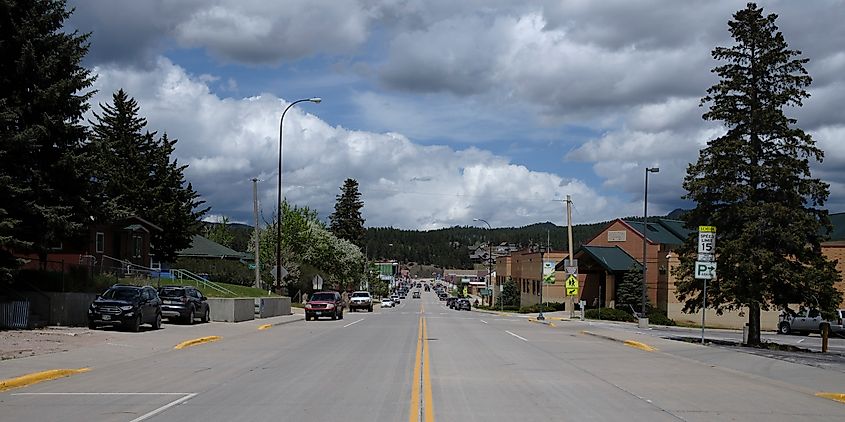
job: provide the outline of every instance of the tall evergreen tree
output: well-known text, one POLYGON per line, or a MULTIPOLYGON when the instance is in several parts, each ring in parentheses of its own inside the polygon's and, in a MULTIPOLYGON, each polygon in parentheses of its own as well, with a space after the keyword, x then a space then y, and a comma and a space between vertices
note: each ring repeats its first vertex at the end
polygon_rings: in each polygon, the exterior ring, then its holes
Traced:
MULTIPOLYGON (((823 160, 823 151, 816 146, 811 136, 796 126, 797 120, 786 116, 784 109, 799 107, 808 95, 805 88, 812 82, 803 65, 809 61, 797 50, 790 50, 775 23, 777 15, 766 15, 755 3, 749 3, 746 8, 735 13, 728 26, 736 45, 714 48, 712 56, 723 63, 712 70, 721 78, 701 101, 710 108, 702 117, 706 120, 723 122, 726 134, 708 142, 696 163, 689 165, 683 186, 688 192, 685 197, 697 205, 686 217, 689 226, 712 225, 717 227, 717 251, 718 277, 708 285, 707 302, 719 311, 748 308, 749 344, 760 343, 760 312, 791 303, 801 303, 831 311, 841 296, 832 286, 839 277, 833 264, 821 254, 820 243, 830 225, 827 212, 821 208, 829 195, 828 184, 810 176, 809 160, 823 160)), ((676 272, 679 297, 685 304, 685 310, 700 310, 702 281, 692 278, 692 267, 696 257, 696 240, 694 236, 680 249, 681 265, 676 272)))
MULTIPOLYGON (((627 310, 631 310, 631 306, 638 310, 642 299, 643 282, 642 273, 642 267, 639 265, 632 265, 618 285, 616 293, 617 297, 617 308, 627 310)), ((650 305, 647 301, 646 305, 650 305)))
POLYGON ((209 208, 198 209, 204 202, 184 178, 185 165, 180 165, 172 156, 175 150, 176 139, 172 140, 165 134, 156 139, 155 133, 146 130, 146 119, 139 116, 140 108, 135 100, 121 89, 113 95, 113 104, 100 105, 101 113, 94 113, 95 120, 91 122, 92 132, 91 141, 88 146, 90 166, 92 170, 92 202, 98 207, 91 212, 103 221, 115 221, 135 214, 161 227, 163 232, 153 232, 151 242, 153 255, 161 261, 172 261, 176 256, 176 252, 189 246, 193 235, 200 230, 200 220, 209 208))
POLYGON ((359 183, 354 179, 349 178, 345 180, 344 184, 341 188, 342 193, 337 196, 337 201, 335 205, 335 210, 330 216, 330 228, 331 232, 341 239, 345 239, 360 247, 363 245, 365 231, 363 226, 365 221, 361 215, 361 209, 364 203, 360 200, 361 195, 358 189, 359 183))
MULTIPOLYGON (((83 173, 80 159, 87 129, 80 124, 92 91, 87 91, 95 78, 80 64, 88 49, 88 34, 66 31, 63 24, 70 15, 63 0, 2 0, 0 6, 0 119, 0 177, 3 181, 0 190, 0 206, 3 210, 0 220, 0 238, 4 248, 10 247, 18 251, 37 253, 43 264, 50 247, 67 238, 79 234, 86 219, 84 202, 88 182, 83 173)), ((0 272, 7 273, 15 269, 17 261, 10 258, 7 250, 5 259, 0 259, 0 272)))

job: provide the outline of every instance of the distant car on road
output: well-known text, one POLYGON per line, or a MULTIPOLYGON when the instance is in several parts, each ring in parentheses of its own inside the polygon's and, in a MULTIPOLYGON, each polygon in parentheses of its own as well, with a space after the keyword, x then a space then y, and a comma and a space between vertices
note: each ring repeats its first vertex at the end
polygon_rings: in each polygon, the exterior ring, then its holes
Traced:
POLYGON ((467 299, 457 299, 457 300, 454 306, 456 310, 463 310, 470 311, 471 309, 471 304, 469 300, 467 299))
POLYGON ((88 325, 91 330, 101 325, 117 325, 134 332, 139 331, 140 325, 149 323, 155 329, 160 329, 162 321, 162 303, 155 289, 150 286, 137 286, 116 284, 97 297, 88 309, 88 325))
POLYGON ((313 319, 317 319, 324 316, 329 316, 332 320, 343 319, 343 301, 341 296, 338 292, 332 291, 325 291, 321 292, 315 292, 308 301, 305 306, 305 317, 306 321, 313 319))
POLYGON ((414 299, 420 299, 421 297, 420 292, 418 291, 414 291, 412 297, 414 299))
POLYGON ((200 318, 201 322, 209 322, 210 311, 207 299, 199 290, 191 286, 163 286, 158 289, 158 294, 162 301, 162 316, 172 320, 178 319, 187 324, 193 324, 196 318, 200 318))
POLYGON ((395 307, 395 305, 393 301, 389 298, 382 298, 381 301, 381 307, 384 308, 391 308, 395 307))
POLYGON ((398 294, 392 294, 390 298, 394 305, 397 305, 401 303, 400 298, 398 294))
POLYGON ((350 312, 356 311, 359 309, 365 309, 369 312, 373 312, 373 307, 372 298, 369 292, 365 291, 357 291, 352 293, 350 300, 349 308, 350 312))

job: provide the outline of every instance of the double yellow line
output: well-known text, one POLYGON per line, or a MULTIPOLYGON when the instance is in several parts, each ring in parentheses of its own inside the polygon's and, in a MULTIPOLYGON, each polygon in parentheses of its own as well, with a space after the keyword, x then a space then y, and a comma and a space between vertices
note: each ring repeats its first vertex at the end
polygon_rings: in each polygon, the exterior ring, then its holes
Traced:
POLYGON ((430 361, 429 346, 427 338, 427 326, 425 318, 422 315, 419 320, 418 337, 412 382, 411 403, 409 411, 409 422, 419 422, 422 420, 426 422, 434 422, 434 416, 430 374, 430 361))

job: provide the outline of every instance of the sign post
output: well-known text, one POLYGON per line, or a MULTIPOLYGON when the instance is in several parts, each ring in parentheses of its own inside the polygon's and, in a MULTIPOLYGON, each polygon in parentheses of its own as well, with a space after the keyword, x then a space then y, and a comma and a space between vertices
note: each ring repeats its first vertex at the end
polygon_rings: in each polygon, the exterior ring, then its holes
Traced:
POLYGON ((697 261, 695 262, 694 273, 695 278, 703 280, 703 287, 702 296, 703 300, 702 309, 701 338, 701 343, 705 344, 705 325, 706 305, 707 281, 716 277, 716 270, 717 266, 715 257, 716 226, 699 226, 698 235, 698 250, 697 261))

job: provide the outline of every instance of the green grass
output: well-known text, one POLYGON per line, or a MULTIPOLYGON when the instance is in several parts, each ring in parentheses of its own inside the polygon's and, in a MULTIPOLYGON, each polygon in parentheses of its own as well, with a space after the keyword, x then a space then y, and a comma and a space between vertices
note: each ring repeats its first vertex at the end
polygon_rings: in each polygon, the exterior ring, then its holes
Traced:
MULTIPOLYGON (((275 294, 270 294, 265 290, 241 285, 217 282, 215 284, 236 294, 233 295, 224 293, 191 280, 181 280, 183 285, 189 285, 197 287, 204 295, 210 298, 238 298, 261 297, 279 297, 275 294)), ((178 280, 162 280, 161 285, 171 284, 178 285, 178 280), (172 281, 175 283, 167 283, 167 281, 172 281)))

